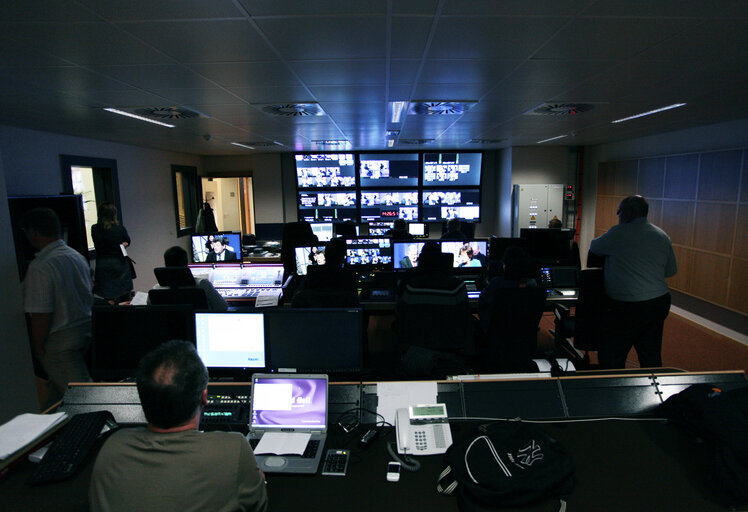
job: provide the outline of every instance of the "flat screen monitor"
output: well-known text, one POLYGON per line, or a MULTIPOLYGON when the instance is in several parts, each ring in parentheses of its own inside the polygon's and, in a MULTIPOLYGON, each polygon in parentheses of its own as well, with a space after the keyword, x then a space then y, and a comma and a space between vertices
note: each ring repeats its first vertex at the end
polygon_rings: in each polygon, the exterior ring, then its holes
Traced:
POLYGON ((95 380, 114 382, 134 376, 138 363, 143 356, 165 341, 176 339, 185 340, 195 344, 194 308, 187 305, 150 305, 148 306, 96 306, 92 308, 92 376, 95 380))
POLYGON ((481 153, 425 153, 423 163, 423 187, 434 186, 468 186, 479 187, 481 182, 481 153))
POLYGON ((391 230, 394 226, 394 222, 386 221, 374 221, 368 223, 368 234, 371 236, 384 236, 388 230, 391 230))
POLYGON ((319 244, 312 246, 295 247, 296 275, 306 275, 308 266, 321 265, 325 265, 325 258, 324 254, 325 248, 324 244, 319 244))
POLYGON ((487 249, 488 243, 486 239, 475 239, 466 241, 453 241, 441 240, 441 251, 444 253, 449 253, 453 255, 454 267, 458 269, 475 269, 487 266, 487 249))
POLYGON ((356 188, 354 155, 350 153, 342 154, 295 154, 297 182, 298 189, 302 190, 321 188, 356 188))
POLYGON ((382 221, 392 221, 398 218, 408 221, 418 220, 419 212, 418 194, 417 190, 361 190, 361 222, 382 221))
POLYGON ((195 337, 198 354, 209 371, 210 377, 219 377, 228 376, 237 377, 245 373, 265 368, 266 367, 264 317, 263 313, 225 312, 220 313, 210 312, 195 312, 195 337))
POLYGON ((422 191, 422 220, 426 222, 434 222, 443 221, 455 218, 471 222, 476 222, 480 221, 480 189, 431 189, 422 191))
POLYGON ((424 242, 410 241, 393 241, 392 245, 393 251, 393 267, 395 271, 418 267, 418 258, 424 246, 424 242))
POLYGON ((241 233, 233 232, 221 232, 212 234, 200 234, 192 235, 192 241, 193 263, 241 262, 242 256, 241 233))
POLYGON ((518 247, 526 250, 527 242, 526 240, 521 238, 501 237, 491 237, 489 244, 489 257, 492 259, 499 260, 503 258, 508 247, 518 247))
POLYGON ((311 222, 321 222, 344 221, 349 220, 353 221, 357 220, 357 204, 355 191, 329 192, 299 192, 299 200, 298 204, 299 212, 299 220, 305 220, 311 222))
POLYGON ((520 229, 520 237, 526 241, 526 249, 531 257, 539 259, 541 263, 560 265, 571 265, 575 263, 571 249, 574 231, 567 229, 561 229, 543 228, 539 229, 527 228, 520 229))
POLYGON ((329 222, 323 222, 321 223, 311 223, 313 233, 317 236, 319 241, 329 241, 333 236, 333 223, 329 222))
POLYGON ((265 320, 268 367, 271 372, 290 373, 324 373, 330 375, 341 375, 361 372, 363 353, 363 331, 362 310, 358 308, 279 308, 266 311, 265 320))
POLYGON ((412 222, 408 224, 408 233, 417 238, 427 238, 429 234, 428 224, 421 222, 412 222))
POLYGON ((346 264, 355 268, 392 268, 392 243, 389 237, 363 237, 355 239, 347 239, 346 264))
POLYGON ((389 154, 359 154, 359 180, 361 188, 394 187, 417 187, 419 179, 419 155, 415 153, 393 153, 389 154))
POLYGON ((253 376, 252 381, 251 413, 250 428, 257 429, 281 431, 287 429, 302 428, 308 430, 314 428, 323 430, 327 427, 328 385, 328 379, 326 375, 297 375, 285 374, 276 376, 266 374, 253 376))

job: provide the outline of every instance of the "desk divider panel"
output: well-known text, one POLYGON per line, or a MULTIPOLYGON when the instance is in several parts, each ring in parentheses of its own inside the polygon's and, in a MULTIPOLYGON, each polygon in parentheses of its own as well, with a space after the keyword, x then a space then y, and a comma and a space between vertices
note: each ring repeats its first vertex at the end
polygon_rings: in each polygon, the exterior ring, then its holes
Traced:
POLYGON ((493 381, 483 380, 462 382, 465 416, 472 417, 501 419, 506 418, 541 419, 562 418, 566 416, 562 398, 556 379, 546 378, 534 380, 499 380, 493 381))
POLYGON ((137 389, 134 383, 119 383, 117 384, 85 384, 69 386, 64 396, 58 411, 64 411, 70 415, 105 410, 111 411, 116 422, 122 425, 145 424, 146 420, 141 407, 137 389))
POLYGON ((625 416, 651 414, 661 402, 654 379, 652 375, 628 377, 622 376, 590 377, 568 377, 559 379, 568 412, 570 418, 591 417, 625 416))
POLYGON ((744 372, 740 371, 731 371, 733 372, 691 373, 664 375, 655 375, 655 381, 662 400, 667 400, 669 397, 682 391, 694 384, 705 383, 712 384, 724 391, 745 387, 748 381, 744 372))

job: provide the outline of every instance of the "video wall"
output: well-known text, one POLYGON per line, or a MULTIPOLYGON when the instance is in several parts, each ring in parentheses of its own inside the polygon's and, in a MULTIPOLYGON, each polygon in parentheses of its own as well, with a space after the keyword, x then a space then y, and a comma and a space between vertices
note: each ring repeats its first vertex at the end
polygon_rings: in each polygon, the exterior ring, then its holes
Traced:
POLYGON ((350 221, 368 223, 391 222, 398 218, 411 222, 441 222, 454 218, 469 222, 479 222, 481 215, 481 172, 482 154, 477 152, 427 152, 423 153, 326 153, 295 154, 299 219, 311 222, 335 222, 350 221))

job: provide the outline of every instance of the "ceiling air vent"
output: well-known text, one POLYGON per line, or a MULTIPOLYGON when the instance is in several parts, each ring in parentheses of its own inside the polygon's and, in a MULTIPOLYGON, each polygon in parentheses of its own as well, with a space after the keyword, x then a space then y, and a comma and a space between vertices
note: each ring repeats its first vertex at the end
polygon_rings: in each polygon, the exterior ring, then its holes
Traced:
POLYGON ((321 107, 315 103, 284 103, 280 104, 268 104, 254 105, 267 114, 283 117, 295 117, 318 116, 326 115, 321 107))
POLYGON ((456 115, 463 114, 473 106, 476 102, 462 101, 418 101, 410 103, 408 114, 417 115, 456 115))
POLYGON ((402 138, 398 140, 398 144, 416 145, 427 144, 434 142, 435 139, 402 139, 402 138))
POLYGON ((570 115, 576 115, 590 110, 594 107, 592 104, 580 103, 544 103, 526 112, 525 115, 565 116, 570 115))
POLYGON ((207 117, 196 111, 182 107, 166 106, 159 107, 146 107, 133 109, 134 113, 139 115, 156 119, 189 119, 201 117, 207 117))

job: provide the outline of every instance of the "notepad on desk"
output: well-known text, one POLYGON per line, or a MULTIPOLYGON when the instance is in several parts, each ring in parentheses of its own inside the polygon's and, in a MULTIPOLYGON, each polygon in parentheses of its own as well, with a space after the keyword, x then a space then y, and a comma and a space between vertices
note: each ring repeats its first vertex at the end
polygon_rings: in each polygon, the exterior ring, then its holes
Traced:
POLYGON ((33 414, 29 413, 20 415, 0 426, 0 474, 4 474, 15 462, 38 445, 68 421, 69 417, 65 412, 51 414, 33 414))

